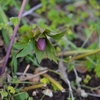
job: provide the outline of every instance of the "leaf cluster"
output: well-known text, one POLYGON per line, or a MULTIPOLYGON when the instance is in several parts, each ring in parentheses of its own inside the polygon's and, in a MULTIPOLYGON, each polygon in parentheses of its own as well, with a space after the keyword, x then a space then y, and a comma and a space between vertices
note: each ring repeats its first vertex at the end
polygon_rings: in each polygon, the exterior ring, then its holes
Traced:
POLYGON ((42 62, 41 61, 44 56, 46 56, 51 60, 55 61, 57 63, 56 51, 53 45, 50 40, 50 38, 55 39, 53 40, 58 41, 65 35, 66 31, 60 32, 62 33, 55 34, 51 34, 51 31, 47 29, 44 30, 37 26, 33 29, 32 30, 31 26, 26 25, 22 26, 19 30, 20 33, 21 31, 21 34, 23 33, 23 36, 22 34, 21 37, 21 39, 17 42, 13 44, 13 48, 17 50, 17 53, 18 54, 14 55, 13 60, 13 65, 15 61, 16 63, 16 59, 17 58, 21 57, 25 57, 31 55, 29 56, 34 56, 35 53, 36 55, 36 59, 37 57, 38 62, 42 62), (37 42, 39 38, 44 38, 46 41, 46 47, 44 51, 40 51, 37 46, 36 42, 37 42), (15 56, 17 57, 15 58, 15 56))

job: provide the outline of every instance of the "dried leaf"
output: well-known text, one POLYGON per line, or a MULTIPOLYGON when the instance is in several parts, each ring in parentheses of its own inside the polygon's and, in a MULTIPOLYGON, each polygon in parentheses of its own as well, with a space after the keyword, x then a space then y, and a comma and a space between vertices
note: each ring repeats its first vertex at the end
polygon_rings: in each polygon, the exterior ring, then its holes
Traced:
MULTIPOLYGON (((39 74, 37 77, 29 79, 30 82, 39 82, 40 78, 39 74)), ((39 72, 39 70, 37 69, 35 69, 34 74, 38 74, 39 72)), ((28 74, 28 76, 29 76, 29 75, 28 74)), ((30 74, 30 76, 31 76, 31 75, 30 74)))
POLYGON ((86 73, 87 72, 87 68, 84 66, 77 66, 75 67, 78 72, 81 73, 86 73))
POLYGON ((47 90, 43 90, 43 94, 50 97, 53 97, 53 94, 51 90, 49 89, 45 89, 47 90))
POLYGON ((84 91, 86 90, 81 89, 80 93, 81 91, 81 94, 82 97, 87 97, 89 95, 84 91))
POLYGON ((7 75, 7 81, 10 82, 12 81, 12 77, 8 74, 7 75))

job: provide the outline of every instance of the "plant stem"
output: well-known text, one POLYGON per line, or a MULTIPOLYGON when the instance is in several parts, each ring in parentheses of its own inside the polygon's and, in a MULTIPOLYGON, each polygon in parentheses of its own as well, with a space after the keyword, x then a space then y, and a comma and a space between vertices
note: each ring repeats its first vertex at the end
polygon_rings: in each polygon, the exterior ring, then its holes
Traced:
POLYGON ((91 90, 91 91, 100 89, 100 86, 96 87, 92 87, 84 85, 82 85, 80 86, 88 89, 91 90))
POLYGON ((61 76, 61 74, 51 69, 48 69, 48 71, 52 72, 60 76, 61 76))
MULTIPOLYGON (((74 50, 72 51, 68 51, 60 52, 56 55, 59 56, 65 56, 77 54, 86 53, 94 51, 95 50, 74 50)), ((46 59, 48 57, 46 56, 42 59, 46 59)))
POLYGON ((53 84, 59 88, 59 90, 62 90, 60 91, 65 92, 65 89, 57 82, 51 77, 47 74, 42 74, 42 76, 43 76, 50 80, 53 84))
POLYGON ((32 12, 41 7, 42 7, 42 4, 41 3, 37 5, 36 6, 29 10, 24 12, 22 16, 23 17, 28 16, 26 15, 32 14, 32 12))
MULTIPOLYGON (((16 36, 19 25, 19 24, 15 26, 12 37, 10 42, 6 56, 4 62, 4 67, 3 65, 1 72, 0 70, 0 75, 2 75, 4 73, 8 60, 11 50, 14 40, 15 36, 16 36)), ((25 5, 27 0, 23 0, 20 11, 18 16, 19 20, 21 20, 22 14, 24 10, 25 5)))
POLYGON ((34 89, 40 88, 46 86, 45 84, 36 84, 38 85, 34 85, 27 87, 25 87, 25 88, 21 90, 21 92, 28 91, 34 89))
POLYGON ((82 53, 86 53, 94 51, 92 50, 75 50, 71 51, 67 51, 58 53, 58 56, 62 56, 63 54, 63 56, 72 55, 78 53, 78 54, 82 53))
POLYGON ((75 60, 83 58, 87 56, 89 56, 97 53, 100 52, 100 49, 99 49, 92 51, 88 53, 82 54, 79 55, 72 58, 72 60, 75 60))

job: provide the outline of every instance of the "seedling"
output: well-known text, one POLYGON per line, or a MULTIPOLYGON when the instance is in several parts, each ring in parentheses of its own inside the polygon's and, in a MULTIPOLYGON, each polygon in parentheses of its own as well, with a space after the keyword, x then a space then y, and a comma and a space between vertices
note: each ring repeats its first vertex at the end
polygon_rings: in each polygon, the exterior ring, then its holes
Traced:
MULTIPOLYGON (((36 55, 36 57, 39 63, 40 63, 42 59, 45 55, 51 60, 55 61, 57 63, 56 51, 52 43, 49 38, 51 38, 57 41, 58 41, 65 35, 66 31, 60 32, 62 33, 54 34, 52 35, 50 30, 46 29, 44 30, 37 26, 33 29, 30 28, 26 30, 26 34, 22 35, 21 39, 13 45, 15 51, 16 48, 17 50, 17 52, 16 57, 15 59, 15 55, 13 58, 13 62, 12 63, 13 65, 15 61, 16 63, 16 59, 17 58, 22 57, 33 56, 35 53, 36 55)), ((22 30, 21 28, 21 32, 24 32, 23 28, 22 30)), ((14 66, 16 70, 16 64, 14 66)))

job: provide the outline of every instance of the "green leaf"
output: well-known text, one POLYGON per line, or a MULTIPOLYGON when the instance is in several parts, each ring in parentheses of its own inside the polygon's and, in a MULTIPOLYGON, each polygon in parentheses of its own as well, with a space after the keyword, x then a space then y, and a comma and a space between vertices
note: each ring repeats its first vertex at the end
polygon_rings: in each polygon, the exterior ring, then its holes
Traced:
POLYGON ((34 35, 34 37, 36 37, 40 35, 41 33, 41 31, 39 27, 37 25, 32 31, 34 35))
POLYGON ((26 42, 26 43, 30 40, 28 36, 27 35, 23 35, 25 36, 22 36, 20 41, 22 42, 26 42))
POLYGON ((27 100, 29 96, 27 92, 21 92, 15 95, 14 96, 14 100, 27 100))
POLYGON ((13 53, 12 55, 12 59, 11 64, 13 71, 14 69, 14 74, 16 74, 17 70, 17 64, 16 53, 13 53))
POLYGON ((66 30, 58 34, 52 35, 47 35, 54 39, 56 40, 60 40, 66 33, 66 30))
POLYGON ((36 57, 39 63, 40 63, 44 55, 44 51, 40 51, 35 44, 35 51, 36 57))
POLYGON ((98 45, 97 42, 94 42, 88 46, 88 49, 95 49, 93 48, 98 49, 98 45))
POLYGON ((41 9, 41 12, 44 12, 46 10, 47 2, 48 1, 42 0, 41 1, 42 5, 43 5, 41 9))
POLYGON ((33 41, 30 40, 27 44, 25 48, 20 52, 17 54, 17 58, 20 57, 24 57, 32 51, 33 49, 34 44, 33 41))
POLYGON ((10 93, 14 94, 15 93, 15 89, 11 86, 8 86, 7 88, 10 92, 10 93))
POLYGON ((75 6, 72 4, 70 4, 67 8, 68 11, 74 11, 75 10, 75 6))
POLYGON ((43 34, 47 35, 50 34, 51 31, 49 29, 45 29, 43 33, 43 34))
POLYGON ((50 82, 47 78, 43 78, 39 80, 41 81, 40 82, 45 84, 49 84, 50 82))
POLYGON ((95 72, 97 77, 100 78, 100 66, 96 66, 94 70, 94 72, 95 72))
POLYGON ((4 24, 5 23, 0 23, 0 30, 3 28, 4 24))
POLYGON ((11 23, 15 25, 14 26, 20 23, 20 21, 18 17, 11 17, 10 20, 11 23))
POLYGON ((25 57, 26 58, 26 62, 28 62, 29 63, 31 61, 33 63, 33 65, 40 67, 40 65, 38 63, 37 59, 33 55, 30 54, 25 57), (28 61, 30 61, 28 62, 28 61))
POLYGON ((8 25, 7 27, 7 24, 4 24, 3 27, 3 29, 7 29, 8 25))
POLYGON ((33 32, 29 31, 28 33, 27 31, 27 35, 30 39, 34 37, 34 36, 33 32))
MULTIPOLYGON (((43 38, 43 34, 44 30, 37 26, 32 30, 33 34, 33 38, 34 37, 37 42, 38 40, 42 35, 43 38)), ((44 34, 44 36, 45 36, 45 35, 44 34)))
POLYGON ((50 0, 49 3, 50 1, 50 5, 55 6, 56 5, 56 1, 54 0, 50 0))
MULTIPOLYGON (((1 14, 0 19, 0 23, 7 23, 8 22, 8 18, 5 13, 0 4, 0 16, 1 14)), ((8 32, 12 32, 11 26, 8 30, 10 31, 8 32)), ((1 5, 1 1, 0 3, 1 5)))
POLYGON ((38 25, 39 26, 43 29, 47 28, 48 27, 46 23, 45 25, 45 20, 41 18, 40 20, 39 18, 38 25))
POLYGON ((91 79, 91 76, 87 74, 84 80, 82 81, 86 84, 88 84, 91 79))
POLYGON ((45 51, 46 51, 46 55, 47 55, 49 59, 55 61, 57 64, 57 60, 55 48, 54 48, 48 39, 46 39, 46 43, 47 43, 45 51))
POLYGON ((46 53, 49 59, 52 60, 57 63, 57 57, 56 57, 54 52, 50 51, 49 50, 49 53, 47 49, 46 53))
POLYGON ((27 45, 27 43, 22 42, 18 42, 14 44, 13 43, 13 47, 19 50, 20 50, 26 47, 27 45))
MULTIPOLYGON (((56 91, 60 89, 56 86, 56 85, 52 83, 53 84, 51 84, 55 92, 56 91)), ((59 82, 58 81, 58 83, 59 83, 59 82)))
POLYGON ((20 32, 18 33, 23 33, 27 32, 31 30, 31 26, 24 24, 26 25, 21 26, 18 31, 20 32))
POLYGON ((28 100, 33 100, 33 98, 31 97, 29 97, 28 100))
POLYGON ((2 100, 3 98, 8 96, 8 93, 5 91, 1 90, 0 93, 2 97, 2 100))

